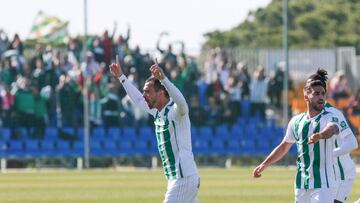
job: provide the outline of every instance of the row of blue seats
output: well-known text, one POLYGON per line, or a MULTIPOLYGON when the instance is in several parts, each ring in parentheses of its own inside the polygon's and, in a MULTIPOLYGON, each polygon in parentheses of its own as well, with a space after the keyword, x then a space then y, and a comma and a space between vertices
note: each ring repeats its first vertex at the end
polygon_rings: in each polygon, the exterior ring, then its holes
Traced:
MULTIPOLYGON (((54 141, 49 140, 37 141, 17 141, 11 140, 6 142, 0 140, 0 157, 32 157, 75 156, 82 156, 84 152, 84 141, 79 141, 69 142, 60 140, 54 141)), ((198 138, 193 140, 193 149, 195 156, 201 156, 218 155, 222 156, 227 155, 264 155, 269 153, 281 140, 281 138, 270 140, 272 139, 257 139, 253 140, 247 139, 223 139, 219 138, 215 139, 204 139, 198 138)), ((141 140, 114 140, 102 139, 104 140, 90 141, 90 151, 92 156, 150 156, 157 155, 157 144, 155 139, 141 140)), ((296 153, 293 149, 291 152, 296 153)))
MULTIPOLYGON (((229 128, 226 126, 219 126, 214 128, 208 127, 192 127, 191 130, 192 137, 195 138, 200 137, 204 139, 221 138, 225 138, 230 137, 234 138, 239 137, 245 137, 249 138, 256 137, 282 137, 283 133, 283 128, 263 126, 262 128, 251 126, 244 126, 236 125, 229 128)), ((150 138, 154 137, 155 132, 152 128, 148 127, 142 127, 138 129, 131 127, 118 128, 116 127, 107 129, 100 127, 93 129, 91 133, 91 138, 96 140, 105 138, 112 139, 136 139, 134 138, 143 139, 150 138)), ((64 133, 68 135, 73 135, 78 138, 82 140, 84 133, 84 128, 73 129, 75 128, 64 128, 60 130, 50 127, 46 128, 44 138, 46 140, 56 140, 62 137, 59 134, 64 133)), ((3 128, 0 132, 1 132, 0 139, 4 141, 10 140, 15 137, 15 139, 25 140, 31 138, 31 129, 20 128, 12 129, 7 128, 3 128)))

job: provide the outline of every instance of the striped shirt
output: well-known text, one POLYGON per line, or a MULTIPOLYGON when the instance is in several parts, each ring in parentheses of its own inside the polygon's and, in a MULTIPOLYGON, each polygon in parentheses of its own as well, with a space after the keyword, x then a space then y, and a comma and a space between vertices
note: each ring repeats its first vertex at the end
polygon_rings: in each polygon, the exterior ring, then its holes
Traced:
POLYGON ((171 98, 165 107, 160 112, 156 109, 150 109, 142 95, 136 87, 123 75, 119 79, 127 93, 134 103, 142 108, 154 117, 155 130, 159 153, 162 161, 163 170, 166 178, 170 180, 194 175, 198 173, 192 150, 191 137, 191 128, 187 104, 185 99, 179 90, 166 78, 160 81, 167 90, 171 98))
MULTIPOLYGON (((341 146, 346 142, 354 142, 349 146, 354 146, 356 149, 357 145, 357 141, 354 134, 353 133, 349 126, 347 121, 344 116, 342 112, 328 103, 326 103, 325 108, 326 111, 331 112, 336 115, 339 118, 340 130, 339 136, 336 136, 334 146, 335 144, 335 148, 337 148, 341 146)), ((355 179, 356 173, 356 167, 348 152, 344 154, 336 157, 334 157, 334 165, 336 177, 336 180, 344 180, 355 179)))
POLYGON ((289 143, 296 143, 297 149, 297 170, 295 180, 295 188, 300 189, 329 188, 335 184, 335 180, 333 164, 333 160, 334 136, 327 139, 320 139, 316 144, 308 144, 309 137, 315 133, 320 132, 329 123, 335 123, 338 127, 338 119, 335 114, 323 110, 322 112, 312 118, 307 118, 307 112, 295 116, 290 120, 284 140, 289 143))

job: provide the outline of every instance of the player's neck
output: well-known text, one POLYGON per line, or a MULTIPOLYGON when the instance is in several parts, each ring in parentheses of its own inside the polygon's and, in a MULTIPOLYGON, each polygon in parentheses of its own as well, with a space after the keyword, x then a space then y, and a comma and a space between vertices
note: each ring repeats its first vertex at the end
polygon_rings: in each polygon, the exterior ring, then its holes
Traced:
POLYGON ((307 113, 307 117, 310 118, 312 118, 316 116, 322 112, 314 109, 308 109, 307 113))
POLYGON ((170 99, 168 98, 159 98, 159 102, 157 106, 155 107, 159 112, 166 106, 170 99))

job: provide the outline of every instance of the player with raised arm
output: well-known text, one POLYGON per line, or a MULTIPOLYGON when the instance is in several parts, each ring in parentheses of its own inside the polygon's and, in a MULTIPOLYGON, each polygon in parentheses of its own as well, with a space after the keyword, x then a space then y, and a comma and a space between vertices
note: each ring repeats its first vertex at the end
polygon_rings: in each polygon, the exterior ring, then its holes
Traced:
POLYGON ((338 134, 340 129, 337 116, 330 112, 324 110, 326 89, 322 80, 315 80, 305 84, 304 90, 304 99, 307 105, 307 111, 293 117, 290 121, 287 128, 286 134, 283 140, 267 157, 262 163, 253 170, 253 176, 257 178, 261 176, 262 172, 269 166, 277 162, 288 152, 293 143, 296 143, 297 149, 297 167, 295 179, 295 202, 300 203, 333 203, 334 199, 334 185, 336 185, 335 176, 333 172, 333 161, 334 135, 338 134))
MULTIPOLYGON (((329 103, 326 103, 324 107, 326 111, 334 113, 339 118, 340 130, 339 136, 336 136, 334 144, 335 145, 334 152, 334 166, 336 177, 338 184, 335 193, 335 198, 334 203, 344 203, 348 200, 356 174, 356 167, 353 161, 350 156, 350 152, 358 147, 358 144, 355 136, 349 125, 342 112, 333 106, 329 103)), ((318 69, 316 73, 308 77, 307 83, 315 80, 327 81, 327 72, 322 69, 318 69)))
POLYGON ((118 57, 116 57, 116 64, 110 64, 110 72, 114 77, 118 78, 127 93, 134 103, 142 108, 154 117, 154 121, 159 153, 161 158, 164 173, 168 181, 167 190, 164 201, 166 203, 194 203, 198 202, 197 196, 200 184, 200 180, 197 168, 192 151, 189 112, 188 106, 184 97, 181 93, 168 79, 164 74, 157 62, 150 67, 151 77, 146 80, 143 90, 143 94, 131 83, 123 73, 118 57))

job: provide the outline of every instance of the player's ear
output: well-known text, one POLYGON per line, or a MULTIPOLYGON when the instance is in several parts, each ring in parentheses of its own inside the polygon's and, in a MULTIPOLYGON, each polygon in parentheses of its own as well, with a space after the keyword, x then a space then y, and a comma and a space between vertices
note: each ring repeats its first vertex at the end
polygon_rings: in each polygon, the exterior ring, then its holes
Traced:
POLYGON ((307 101, 309 100, 309 98, 307 94, 304 94, 304 100, 307 101))

